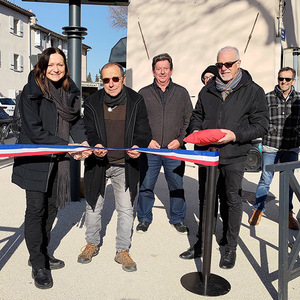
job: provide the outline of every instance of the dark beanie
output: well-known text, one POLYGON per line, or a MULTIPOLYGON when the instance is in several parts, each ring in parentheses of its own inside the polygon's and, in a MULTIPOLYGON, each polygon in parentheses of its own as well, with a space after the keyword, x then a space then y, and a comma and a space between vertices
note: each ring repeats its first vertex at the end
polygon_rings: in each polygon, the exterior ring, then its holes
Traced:
POLYGON ((204 81, 204 75, 209 72, 210 73, 214 74, 216 77, 218 74, 218 70, 216 66, 215 65, 211 65, 207 67, 203 72, 201 76, 201 81, 204 83, 202 84, 206 83, 204 81))

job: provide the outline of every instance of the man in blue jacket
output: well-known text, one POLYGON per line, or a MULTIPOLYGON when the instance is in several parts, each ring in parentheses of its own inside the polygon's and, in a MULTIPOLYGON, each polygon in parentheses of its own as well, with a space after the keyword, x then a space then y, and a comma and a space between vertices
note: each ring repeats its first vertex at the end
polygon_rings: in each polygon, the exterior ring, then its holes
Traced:
MULTIPOLYGON (((190 120, 189 131, 193 132, 201 130, 220 128, 226 135, 215 144, 219 151, 219 167, 218 165, 219 178, 218 182, 223 188, 223 196, 219 198, 226 203, 223 204, 227 207, 227 216, 228 220, 223 220, 228 226, 226 237, 225 250, 225 255, 221 258, 220 267, 225 269, 229 269, 234 267, 236 259, 236 251, 242 216, 242 200, 239 190, 241 188, 247 154, 251 146, 251 141, 256 138, 261 137, 267 132, 268 122, 268 114, 265 94, 262 88, 252 81, 250 74, 247 71, 240 68, 241 62, 238 49, 234 47, 228 46, 219 50, 217 57, 218 76, 208 84, 200 91, 195 109, 190 120)), ((199 241, 192 247, 179 256, 184 259, 190 259, 201 255, 202 237, 199 235, 199 241)), ((200 189, 203 188, 203 193, 198 193, 205 195, 205 184, 206 176, 200 176, 199 181, 200 189)), ((203 205, 204 199, 200 199, 200 206, 203 205)), ((202 223, 204 218, 200 215, 200 223, 202 223)))

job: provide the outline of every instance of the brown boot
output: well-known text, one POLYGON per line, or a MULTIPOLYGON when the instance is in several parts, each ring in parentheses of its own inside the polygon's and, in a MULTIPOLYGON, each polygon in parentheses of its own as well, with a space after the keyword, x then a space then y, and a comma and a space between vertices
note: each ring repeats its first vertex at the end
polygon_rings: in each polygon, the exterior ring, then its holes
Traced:
POLYGON ((78 262, 84 264, 88 263, 92 261, 92 257, 93 257, 97 255, 99 251, 99 247, 93 244, 88 244, 83 248, 81 249, 81 253, 78 257, 78 262))
POLYGON ((295 230, 299 230, 299 226, 297 220, 293 217, 293 213, 291 210, 289 213, 289 229, 295 230))
POLYGON ((249 224, 254 226, 259 224, 260 221, 263 214, 264 213, 260 210, 256 209, 253 212, 253 213, 250 219, 249 220, 249 224))
POLYGON ((116 253, 115 260, 117 263, 122 264, 122 268, 123 270, 128 272, 132 272, 137 270, 136 264, 132 259, 129 254, 129 251, 127 250, 123 250, 121 251, 116 253))

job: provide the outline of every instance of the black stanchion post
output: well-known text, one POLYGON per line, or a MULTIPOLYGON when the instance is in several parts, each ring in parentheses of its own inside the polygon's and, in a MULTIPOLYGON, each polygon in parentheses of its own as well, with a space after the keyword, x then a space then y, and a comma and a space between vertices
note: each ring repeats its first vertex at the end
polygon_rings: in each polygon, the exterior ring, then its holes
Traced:
MULTIPOLYGON (((217 176, 217 166, 207 166, 207 173, 205 193, 205 225, 204 236, 202 273, 197 272, 189 273, 185 275, 181 278, 181 282, 184 288, 196 294, 207 296, 216 296, 223 295, 229 292, 231 287, 228 281, 221 277, 217 275, 210 273, 211 265, 212 240, 213 232, 214 217, 215 205, 216 194, 217 176)), ((218 150, 213 147, 210 151, 216 152, 218 150)))

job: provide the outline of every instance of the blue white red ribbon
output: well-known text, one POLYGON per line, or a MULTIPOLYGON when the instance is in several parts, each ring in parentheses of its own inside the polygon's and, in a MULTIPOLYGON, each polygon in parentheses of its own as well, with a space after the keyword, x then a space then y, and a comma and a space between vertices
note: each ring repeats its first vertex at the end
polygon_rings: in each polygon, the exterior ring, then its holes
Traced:
POLYGON ((133 150, 138 151, 142 153, 152 154, 170 158, 173 159, 195 163, 204 165, 209 166, 217 166, 219 162, 219 152, 201 151, 191 150, 175 149, 161 149, 139 148, 101 148, 81 146, 59 145, 54 145, 22 144, 15 144, 11 145, 0 145, 0 157, 13 157, 26 156, 47 155, 63 153, 74 152, 81 152, 86 150, 95 149, 120 150, 133 150))

